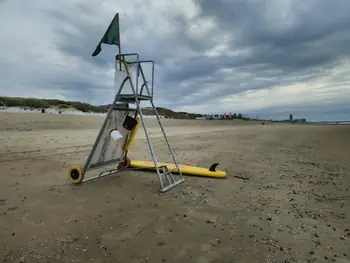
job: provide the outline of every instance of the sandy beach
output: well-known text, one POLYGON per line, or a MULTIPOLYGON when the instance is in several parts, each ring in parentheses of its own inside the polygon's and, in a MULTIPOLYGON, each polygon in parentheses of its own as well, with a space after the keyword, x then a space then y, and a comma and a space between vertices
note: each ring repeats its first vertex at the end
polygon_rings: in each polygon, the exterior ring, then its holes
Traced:
MULTIPOLYGON (((220 164, 218 169, 227 171, 227 179, 212 179, 188 176, 183 184, 163 194, 159 193, 159 183, 155 173, 128 171, 80 185, 72 185, 66 174, 71 165, 84 163, 103 121, 103 117, 57 115, 25 113, 0 113, 0 262, 121 262, 182 262, 210 263, 247 262, 350 262, 350 125, 298 125, 272 124, 264 125, 242 121, 167 120, 163 122, 179 163, 207 167, 216 161, 220 164)), ((154 119, 146 120, 159 161, 167 161, 166 146, 154 119)), ((130 150, 129 158, 137 160, 151 160, 144 138, 144 131, 140 128, 137 140, 130 150)))

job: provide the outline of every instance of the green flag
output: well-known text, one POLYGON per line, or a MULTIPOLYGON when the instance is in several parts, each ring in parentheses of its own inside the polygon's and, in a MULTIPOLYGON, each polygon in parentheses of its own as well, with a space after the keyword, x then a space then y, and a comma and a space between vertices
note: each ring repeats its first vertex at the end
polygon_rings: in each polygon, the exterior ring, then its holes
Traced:
POLYGON ((120 47, 119 21, 119 13, 117 13, 109 26, 103 37, 97 46, 92 56, 97 56, 101 51, 102 50, 101 45, 102 43, 111 45, 115 45, 119 47, 120 47))

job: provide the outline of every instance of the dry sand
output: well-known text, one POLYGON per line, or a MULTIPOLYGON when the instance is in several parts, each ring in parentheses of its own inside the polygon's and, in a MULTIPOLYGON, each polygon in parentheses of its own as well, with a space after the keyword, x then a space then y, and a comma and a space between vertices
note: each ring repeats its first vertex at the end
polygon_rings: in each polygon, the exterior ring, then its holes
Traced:
MULTIPOLYGON (((211 179, 188 176, 182 185, 164 194, 158 193, 159 185, 155 173, 124 172, 79 186, 73 185, 67 180, 67 171, 72 164, 83 163, 104 118, 98 117, 60 116, 50 114, 0 113, 0 262, 116 262, 198 262, 350 262, 350 218, 350 126, 274 125, 260 125, 234 121, 189 121, 165 120, 165 126, 178 159, 179 163, 197 165, 209 167, 213 162, 220 162, 219 169, 227 170, 227 179, 211 179), (245 181, 234 176, 249 178, 245 181)), ((132 159, 150 159, 141 131, 130 153, 132 159)), ((159 157, 165 146, 153 119, 147 121, 159 157)))

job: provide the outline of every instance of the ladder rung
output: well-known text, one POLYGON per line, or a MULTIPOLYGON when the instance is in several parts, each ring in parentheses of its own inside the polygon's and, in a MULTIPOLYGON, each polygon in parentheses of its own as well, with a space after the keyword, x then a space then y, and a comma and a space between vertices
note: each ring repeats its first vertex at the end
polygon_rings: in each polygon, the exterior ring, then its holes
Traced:
POLYGON ((168 170, 165 172, 159 174, 162 175, 166 175, 171 173, 172 171, 173 170, 168 170))
POLYGON ((141 95, 129 94, 120 94, 119 97, 120 100, 125 101, 135 101, 136 96, 137 97, 139 101, 140 100, 152 100, 152 96, 141 95))
POLYGON ((165 192, 179 184, 183 182, 185 179, 181 179, 173 183, 168 185, 169 186, 164 187, 159 191, 164 192, 165 192))
POLYGON ((177 168, 176 167, 172 169, 167 169, 169 168, 165 165, 161 166, 158 166, 158 169, 161 170, 161 168, 165 168, 167 170, 163 173, 161 173, 161 175, 164 174, 173 172, 177 171, 177 168))
POLYGON ((163 177, 167 180, 168 184, 173 184, 176 180, 175 179, 171 173, 167 174, 163 174, 163 177))
POLYGON ((177 171, 177 170, 176 166, 175 168, 169 170, 170 172, 174 172, 177 171))

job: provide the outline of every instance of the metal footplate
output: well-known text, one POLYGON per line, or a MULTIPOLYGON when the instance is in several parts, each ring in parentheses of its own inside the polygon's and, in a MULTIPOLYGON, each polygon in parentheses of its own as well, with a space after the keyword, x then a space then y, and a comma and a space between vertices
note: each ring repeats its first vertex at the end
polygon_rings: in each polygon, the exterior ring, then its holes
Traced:
POLYGON ((161 185, 161 192, 165 192, 181 183, 182 182, 184 181, 184 178, 180 178, 179 180, 176 180, 172 173, 172 172, 176 170, 176 168, 172 170, 169 170, 167 166, 165 165, 163 166, 161 166, 157 168, 163 172, 161 173, 159 173, 161 185))

